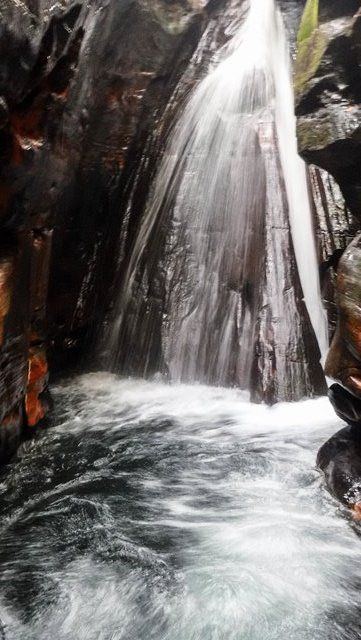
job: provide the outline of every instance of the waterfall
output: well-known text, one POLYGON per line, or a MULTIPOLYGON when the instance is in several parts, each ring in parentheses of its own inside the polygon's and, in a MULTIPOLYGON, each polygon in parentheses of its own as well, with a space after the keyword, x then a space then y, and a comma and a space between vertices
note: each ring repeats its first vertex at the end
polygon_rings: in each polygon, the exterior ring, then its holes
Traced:
MULTIPOLYGON (((307 310, 322 353, 327 342, 326 315, 322 308, 305 168, 297 153, 291 74, 287 41, 282 18, 273 0, 251 0, 247 17, 235 36, 219 52, 217 63, 191 94, 170 135, 126 269, 117 306, 117 317, 112 328, 110 347, 113 364, 119 360, 119 351, 143 333, 151 340, 152 329, 146 326, 138 299, 142 289, 151 289, 155 269, 148 246, 159 241, 161 227, 167 227, 164 245, 156 260, 158 270, 164 272, 163 316, 160 329, 163 357, 171 379, 219 384, 236 384, 249 389, 256 336, 256 322, 264 301, 261 288, 265 266, 266 210, 273 190, 284 188, 297 264, 307 310), (270 143, 279 160, 279 181, 271 181, 267 169, 270 143)), ((279 297, 277 308, 282 310, 285 292, 281 284, 272 294, 279 297)), ((291 339, 287 336, 283 350, 287 352, 291 339)), ((287 259, 293 260, 292 245, 287 259)), ((277 227, 275 218, 270 223, 277 227)))
POLYGON ((322 357, 325 357, 329 344, 327 314, 322 304, 319 279, 317 255, 315 246, 310 199, 306 173, 306 166, 298 154, 294 98, 289 51, 284 33, 284 27, 280 15, 278 15, 273 49, 274 61, 274 73, 276 92, 276 123, 280 153, 289 206, 289 216, 293 242, 299 274, 305 301, 322 357))

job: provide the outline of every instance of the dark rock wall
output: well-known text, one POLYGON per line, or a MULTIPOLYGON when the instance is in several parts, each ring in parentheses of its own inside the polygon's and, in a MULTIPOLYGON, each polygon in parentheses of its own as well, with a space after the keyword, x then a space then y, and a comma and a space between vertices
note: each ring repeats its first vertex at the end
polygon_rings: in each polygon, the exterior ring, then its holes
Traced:
POLYGON ((328 172, 314 165, 309 165, 309 172, 310 185, 312 197, 316 243, 320 268, 321 291, 326 309, 328 314, 330 339, 334 335, 337 321, 337 311, 335 291, 338 263, 344 251, 357 232, 358 226, 358 221, 347 207, 338 183, 328 172))
MULTIPOLYGON (((359 0, 348 0, 343 2, 320 0, 317 22, 310 20, 310 13, 301 26, 299 37, 295 79, 297 106, 299 147, 301 155, 309 162, 319 167, 310 166, 311 185, 315 202, 315 221, 318 234, 322 285, 330 316, 331 331, 335 334, 326 366, 327 373, 355 393, 356 388, 350 377, 350 369, 358 369, 358 363, 361 357, 357 337, 361 329, 360 320, 356 312, 361 300, 357 283, 361 275, 359 264, 359 243, 357 239, 352 243, 341 260, 342 253, 361 229, 361 140, 360 133, 361 111, 361 4, 359 0), (336 326, 338 306, 338 322, 336 326)), ((308 0, 308 10, 317 4, 315 0, 308 0)))
MULTIPOLYGON (((258 315, 255 327, 256 335, 256 343, 252 357, 251 400, 273 404, 280 401, 295 401, 307 397, 314 397, 326 393, 326 383, 320 363, 321 355, 303 299, 301 284, 299 279, 291 234, 286 191, 282 176, 276 136, 272 137, 268 134, 263 143, 265 167, 268 178, 268 186, 265 206, 264 225, 265 240, 263 249, 264 259, 262 277, 258 278, 259 294, 259 302, 258 315)), ((260 253, 256 252, 258 261, 260 253)))
MULTIPOLYGON (((239 0, 231 0, 220 3, 221 11, 214 11, 193 55, 172 94, 168 96, 167 108, 155 113, 156 128, 142 129, 134 142, 131 161, 125 169, 124 176, 117 195, 120 209, 120 216, 123 221, 120 235, 114 238, 114 245, 111 252, 117 256, 117 263, 114 269, 116 275, 113 299, 100 341, 100 356, 106 368, 114 366, 129 375, 150 375, 166 369, 163 356, 161 331, 165 309, 167 269, 174 274, 174 279, 181 279, 179 254, 173 250, 166 256, 167 237, 170 233, 171 222, 168 211, 162 211, 152 226, 146 220, 148 197, 151 192, 153 181, 174 124, 194 85, 206 75, 216 56, 218 49, 230 39, 239 26, 244 16, 239 0), (145 222, 147 231, 151 228, 146 244, 142 249, 134 284, 133 293, 126 309, 126 318, 114 345, 112 327, 121 314, 123 301, 117 292, 123 290, 129 264, 134 254, 134 247, 145 222)), ((247 1, 243 6, 247 9, 247 1)))
MULTIPOLYGON (((48 368, 55 373, 80 364, 93 349, 99 327, 111 314, 114 294, 137 231, 157 159, 162 150, 170 122, 193 84, 205 70, 216 42, 220 45, 230 36, 239 16, 239 0, 65 0, 27 0, 21 3, 4 0, 0 10, 0 227, 0 436, 3 447, 12 447, 24 424, 32 427, 45 415, 47 407, 46 392, 48 368)), ((278 0, 293 38, 305 0, 278 0)))
MULTIPOLYGON (((139 153, 161 116, 203 33, 222 3, 212 0, 147 0, 75 1, 31 0, 21 3, 5 0, 0 9, 0 50, 1 54, 0 89, 0 355, 0 449, 12 449, 23 427, 36 425, 46 414, 47 359, 53 372, 78 364, 88 351, 94 332, 112 298, 111 282, 119 256, 117 249, 126 212, 121 211, 120 201, 137 169, 139 153)), ((145 190, 152 170, 151 156, 143 153, 145 168, 142 185, 145 190)))
POLYGON ((318 24, 299 42, 295 81, 297 105, 299 149, 302 156, 309 162, 318 165, 333 175, 340 187, 350 210, 360 224, 361 207, 360 172, 361 149, 360 141, 361 91, 361 10, 359 1, 341 2, 332 2, 328 0, 321 0, 318 24))

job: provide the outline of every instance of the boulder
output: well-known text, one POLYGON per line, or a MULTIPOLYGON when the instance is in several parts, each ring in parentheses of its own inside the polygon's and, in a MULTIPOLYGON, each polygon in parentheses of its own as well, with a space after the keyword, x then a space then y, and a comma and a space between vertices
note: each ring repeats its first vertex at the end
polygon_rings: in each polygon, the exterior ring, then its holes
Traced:
POLYGON ((336 332, 329 351, 325 367, 326 374, 343 386, 356 396, 361 398, 361 262, 361 235, 358 235, 347 248, 339 262, 336 287, 338 310, 338 320, 336 332))
POLYGON ((322 446, 318 453, 317 460, 317 464, 324 474, 328 488, 332 495, 337 499, 345 506, 351 509, 353 517, 357 520, 361 520, 361 429, 351 426, 347 426, 339 431, 322 446))

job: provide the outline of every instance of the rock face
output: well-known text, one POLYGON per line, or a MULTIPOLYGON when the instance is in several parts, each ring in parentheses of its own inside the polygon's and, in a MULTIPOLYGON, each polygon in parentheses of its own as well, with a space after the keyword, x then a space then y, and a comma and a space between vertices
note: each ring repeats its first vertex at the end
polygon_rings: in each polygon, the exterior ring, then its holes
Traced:
POLYGON ((330 0, 308 0, 299 31, 295 81, 297 105, 299 150, 302 156, 309 162, 322 168, 310 167, 310 174, 315 203, 315 216, 318 233, 323 293, 328 305, 331 329, 335 336, 326 367, 328 374, 347 386, 355 387, 350 373, 358 353, 357 334, 360 321, 356 310, 361 298, 357 289, 357 279, 360 274, 358 263, 359 241, 355 241, 339 263, 340 258, 349 243, 357 234, 361 225, 361 160, 360 131, 361 101, 361 9, 359 0, 348 0, 341 3, 330 0), (339 323, 335 333, 336 315, 335 287, 338 293, 339 323), (340 272, 336 286, 336 270, 340 272))
POLYGON ((317 462, 324 474, 330 491, 345 505, 351 508, 356 519, 361 520, 361 237, 358 233, 361 226, 361 139, 360 135, 361 109, 361 9, 359 0, 336 1, 328 0, 308 0, 299 35, 295 83, 297 96, 298 134, 300 152, 307 161, 321 168, 311 167, 310 174, 315 203, 315 219, 318 232, 323 293, 328 302, 331 328, 335 332, 326 363, 326 374, 338 382, 329 389, 330 400, 338 416, 349 425, 331 438, 319 451, 317 462), (336 305, 338 310, 337 326, 335 331, 336 305), (338 186, 345 201, 344 206, 338 186))
POLYGON ((270 188, 266 189, 264 227, 264 244, 262 248, 264 255, 262 275, 258 282, 258 313, 255 326, 255 349, 252 355, 251 400, 273 404, 280 401, 293 401, 308 397, 313 397, 328 393, 323 373, 319 362, 321 355, 303 299, 301 285, 298 275, 290 227, 288 206, 285 186, 279 166, 280 162, 276 137, 268 134, 263 140, 265 168, 270 188))
POLYGON ((349 425, 340 430, 323 445, 317 454, 317 464, 324 474, 329 490, 342 504, 350 509, 353 517, 357 521, 361 521, 361 399, 357 398, 340 385, 334 383, 329 390, 329 397, 337 415, 349 425))
MULTIPOLYGON (((132 181, 128 199, 122 201, 123 211, 132 211, 132 218, 124 234, 125 246, 119 269, 120 294, 113 326, 117 329, 104 344, 111 345, 108 362, 114 367, 133 375, 171 372, 172 378, 188 382, 197 379, 205 383, 233 385, 250 389, 254 400, 272 403, 282 400, 293 400, 326 392, 325 383, 319 361, 319 354, 302 297, 295 261, 288 220, 289 216, 277 147, 276 136, 266 128, 258 136, 264 140, 266 168, 261 157, 252 158, 253 146, 249 144, 249 166, 257 165, 260 182, 252 199, 252 227, 243 279, 240 285, 241 263, 234 267, 232 277, 225 277, 226 269, 218 272, 217 295, 226 314, 208 310, 207 322, 199 319, 207 305, 198 305, 192 296, 198 285, 189 229, 196 235, 197 230, 182 215, 184 211, 190 211, 189 220, 200 220, 195 204, 203 189, 199 183, 193 195, 191 178, 187 187, 182 183, 180 201, 173 193, 167 165, 162 166, 149 199, 146 204, 142 170, 132 181), (223 361, 220 346, 222 339, 230 353, 223 361), (255 329, 255 335, 248 339, 247 324, 255 329), (268 177, 268 189, 261 179, 265 169, 268 177), (181 194, 190 192, 193 196, 189 204, 181 194), (223 317, 232 318, 224 331, 223 317), (126 241, 130 230, 136 239, 132 242, 126 241), (166 174, 168 191, 163 191, 166 174), (254 364, 249 381, 250 362, 254 364), (133 215, 139 211, 138 221, 133 215), (256 218, 259 209, 261 221, 256 218)), ((215 255, 218 245, 232 247, 232 241, 219 227, 226 200, 220 197, 213 212, 211 201, 207 206, 207 225, 201 227, 215 255)), ((218 51, 220 34, 210 25, 205 42, 201 41, 196 56, 200 66, 207 69, 208 49, 218 51)), ((194 66, 190 65, 177 90, 177 102, 194 76, 194 66)), ((218 26, 221 33, 230 21, 230 4, 219 19, 218 26)), ((209 283, 217 269, 207 263, 206 276, 209 283)), ((290 3, 288 18, 292 23, 298 3, 290 3)), ((173 148, 166 152, 166 158, 178 157, 173 148)), ((180 126, 182 133, 179 140, 186 140, 187 129, 180 126)), ((233 255, 240 256, 241 250, 233 248, 233 255)), ((230 184, 225 170, 224 185, 230 184)), ((243 228, 234 238, 242 237, 243 228)), ((252 184, 252 170, 247 183, 252 184)), ((247 201, 244 188, 242 200, 247 201)), ((201 202, 206 201, 206 196, 201 196, 201 202)), ((186 174, 192 176, 194 171, 190 170, 186 174)), ((223 150, 227 144, 223 138, 223 150)))
POLYGON ((360 197, 361 177, 360 170, 359 125, 361 104, 360 83, 361 63, 360 56, 360 4, 358 0, 348 0, 342 3, 330 0, 308 0, 298 35, 298 50, 295 73, 296 109, 298 120, 299 152, 310 165, 311 186, 315 202, 315 225, 317 230, 323 295, 329 312, 331 337, 335 331, 336 315, 334 293, 337 264, 341 254, 360 228, 361 220, 360 197))
MULTIPOLYGON (((112 292, 109 286, 115 267, 115 254, 126 212, 120 211, 120 200, 129 187, 145 143, 168 104, 169 99, 201 36, 219 10, 217 0, 133 0, 100 2, 38 0, 21 3, 5 0, 1 8, 0 49, 3 63, 0 78, 0 134, 1 142, 0 211, 0 450, 12 449, 24 425, 35 426, 46 414, 47 359, 54 372, 78 363, 90 344, 93 333, 111 299, 112 292), (48 355, 44 352, 46 334, 48 338, 48 355)), ((152 170, 152 149, 143 154, 143 188, 145 192, 152 170)), ((136 196, 141 204, 142 192, 136 196)))
MULTIPOLYGON (((213 43, 224 44, 240 10, 239 0, 47 0, 3 1, 1 8, 0 50, 3 60, 0 77, 0 370, 0 450, 12 449, 24 425, 33 428, 46 414, 48 369, 55 373, 83 364, 112 305, 122 268, 129 255, 170 121, 211 56, 213 43)), ((303 0, 279 0, 291 30, 295 31, 303 0)), ((155 324, 161 310, 157 296, 158 281, 154 281, 152 300, 155 324)))
POLYGON ((355 395, 361 397, 361 236, 359 235, 353 240, 344 253, 339 263, 337 282, 337 297, 339 314, 337 328, 326 362, 326 374, 348 389, 355 395))
POLYGON ((325 443, 318 453, 317 464, 324 473, 329 490, 343 505, 351 509, 352 514, 355 520, 361 521, 361 432, 355 427, 348 426, 338 432, 329 440, 325 443))
POLYGON ((298 53, 296 65, 295 84, 297 104, 299 149, 301 154, 308 162, 316 164, 332 174, 340 186, 348 207, 359 223, 361 199, 360 182, 361 178, 360 171, 361 145, 360 147, 361 85, 361 8, 358 0, 349 0, 341 2, 324 0, 313 0, 309 0, 299 34, 298 53))

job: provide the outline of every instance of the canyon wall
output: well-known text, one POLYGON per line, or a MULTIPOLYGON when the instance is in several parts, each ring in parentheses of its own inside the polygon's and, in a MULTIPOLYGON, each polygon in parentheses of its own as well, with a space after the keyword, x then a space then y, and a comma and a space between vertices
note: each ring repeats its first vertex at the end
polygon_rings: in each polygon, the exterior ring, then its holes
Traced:
POLYGON ((36 425, 46 414, 48 403, 46 392, 49 368, 53 373, 84 365, 94 339, 95 332, 112 300, 112 285, 122 230, 130 222, 119 204, 130 189, 142 160, 142 184, 135 195, 135 209, 140 209, 153 171, 154 151, 150 136, 162 117, 180 77, 187 67, 197 44, 224 4, 214 0, 155 0, 73 1, 31 0, 21 3, 5 0, 1 8, 0 48, 2 60, 0 79, 0 128, 1 148, 0 167, 0 449, 5 455, 14 448, 21 432, 36 425))
MULTIPOLYGON (((215 47, 227 42, 240 15, 240 0, 109 0, 73 1, 31 0, 21 3, 5 0, 1 9, 0 47, 3 61, 0 77, 0 135, 1 139, 0 216, 0 451, 13 449, 21 431, 34 427, 46 414, 49 404, 47 389, 49 368, 53 375, 85 367, 94 356, 94 346, 97 342, 100 365, 106 349, 107 324, 112 316, 112 307, 123 266, 127 263, 156 168, 171 123, 195 82, 202 76, 215 47)), ((357 228, 357 156, 345 151, 353 170, 342 182, 342 162, 322 160, 322 149, 307 142, 307 122, 313 132, 315 119, 320 117, 312 98, 323 85, 317 70, 297 85, 300 145, 305 160, 324 169, 312 167, 310 173, 318 229, 320 261, 331 326, 335 325, 334 273, 337 260, 357 228)), ((352 42, 356 42, 357 20, 354 3, 345 1, 341 12, 337 2, 325 2, 319 14, 323 27, 350 21, 352 42)), ((294 42, 305 0, 278 0, 294 42)), ((155 322, 161 310, 155 279, 152 299, 155 322)), ((355 99, 345 106, 345 120, 354 106, 355 99)), ((343 106, 346 99, 341 81, 339 102, 343 106)), ((332 152, 325 147, 325 157, 332 158, 332 152)), ((355 69, 345 63, 345 74, 355 69)), ((333 66, 327 56, 323 64, 333 66)), ((353 136, 352 150, 358 148, 353 136)), ((357 57, 356 43, 351 54, 357 57)), ((301 58, 301 69, 308 65, 301 58)))
POLYGON ((299 152, 310 165, 310 174, 315 203, 315 219, 319 243, 319 251, 323 292, 330 315, 330 325, 334 337, 326 364, 327 374, 355 394, 360 396, 361 388, 359 380, 361 361, 361 300, 359 288, 361 277, 361 267, 359 258, 360 244, 358 234, 361 229, 361 8, 359 0, 345 0, 341 3, 334 0, 308 0, 299 32, 295 79, 297 107, 299 152))

